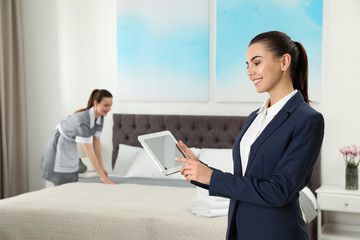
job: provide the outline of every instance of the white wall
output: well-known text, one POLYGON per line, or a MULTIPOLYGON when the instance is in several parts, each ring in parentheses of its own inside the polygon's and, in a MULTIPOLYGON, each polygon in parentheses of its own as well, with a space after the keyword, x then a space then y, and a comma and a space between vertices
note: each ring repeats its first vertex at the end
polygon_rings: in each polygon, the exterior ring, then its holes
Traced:
MULTIPOLYGON (((111 91, 114 97, 113 113, 194 114, 199 115, 247 115, 253 110, 258 107, 259 103, 218 103, 214 101, 214 34, 214 27, 210 33, 210 83, 210 101, 206 103, 120 102, 117 98, 116 63, 116 0, 76 0, 23 0, 23 18, 27 101, 29 164, 29 180, 30 190, 41 189, 44 185, 39 168, 42 152, 56 124, 63 118, 86 105, 91 90, 95 88, 105 88, 111 91)), ((338 148, 344 144, 356 143, 360 145, 360 139, 357 135, 360 131, 360 111, 357 110, 358 94, 360 83, 357 79, 360 51, 357 43, 360 36, 360 17, 357 13, 360 9, 360 0, 324 0, 322 101, 313 106, 324 114, 326 122, 326 132, 322 152, 322 176, 323 184, 331 184, 344 185, 344 167, 338 148)), ((110 164, 111 158, 112 118, 111 113, 107 118, 102 138, 104 161, 110 164)), ((215 0, 211 0, 211 22, 214 22, 215 0)))
POLYGON ((360 101, 359 96, 360 81, 358 79, 358 73, 360 62, 360 49, 359 45, 360 31, 360 15, 358 14, 360 9, 360 1, 354 0, 337 1, 335 0, 324 0, 323 50, 322 89, 322 101, 320 105, 320 111, 324 114, 326 127, 326 132, 323 145, 322 156, 322 183, 345 186, 345 169, 342 157, 339 152, 339 147, 346 144, 356 144, 360 145, 360 116, 359 105, 360 101))

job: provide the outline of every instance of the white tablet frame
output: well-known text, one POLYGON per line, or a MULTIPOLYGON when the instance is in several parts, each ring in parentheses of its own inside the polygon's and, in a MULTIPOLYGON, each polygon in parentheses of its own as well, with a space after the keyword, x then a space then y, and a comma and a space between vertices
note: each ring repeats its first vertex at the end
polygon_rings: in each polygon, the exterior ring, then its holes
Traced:
POLYGON ((177 140, 174 137, 170 131, 166 130, 165 131, 157 132, 143 135, 139 135, 138 138, 139 141, 143 147, 153 160, 163 174, 167 176, 176 173, 180 171, 182 164, 172 168, 166 169, 164 167, 154 154, 150 147, 146 144, 145 140, 156 138, 164 136, 170 136, 173 140, 181 154, 185 157, 183 158, 188 158, 188 157, 178 144, 177 140))

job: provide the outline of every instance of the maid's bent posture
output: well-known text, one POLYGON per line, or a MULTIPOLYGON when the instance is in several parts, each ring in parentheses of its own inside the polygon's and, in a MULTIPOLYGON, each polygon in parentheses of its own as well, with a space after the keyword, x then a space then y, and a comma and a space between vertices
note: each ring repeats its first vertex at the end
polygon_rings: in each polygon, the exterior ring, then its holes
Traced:
POLYGON ((60 122, 51 136, 44 151, 41 163, 42 177, 56 185, 79 181, 78 180, 79 158, 77 148, 77 143, 81 143, 92 165, 103 183, 110 184, 115 184, 108 178, 108 174, 104 167, 102 157, 102 147, 100 137, 104 122, 104 118, 111 109, 112 103, 112 94, 106 90, 102 89, 97 89, 92 92, 88 102, 88 106, 75 112, 75 114, 69 116, 60 122))
POLYGON ((322 114, 316 111, 309 105, 308 90, 308 62, 305 50, 299 42, 293 41, 285 33, 274 31, 258 34, 249 44, 246 57, 247 73, 258 93, 268 92, 269 97, 260 108, 250 114, 244 126, 238 135, 233 146, 234 174, 226 173, 203 164, 182 142, 178 142, 190 158, 176 159, 187 164, 182 165, 181 173, 186 180, 208 189, 210 195, 230 198, 230 202, 228 216, 227 239, 256 240, 303 240, 309 238, 299 205, 299 191, 307 185, 311 177, 314 166, 319 154, 324 134, 324 120, 322 114))

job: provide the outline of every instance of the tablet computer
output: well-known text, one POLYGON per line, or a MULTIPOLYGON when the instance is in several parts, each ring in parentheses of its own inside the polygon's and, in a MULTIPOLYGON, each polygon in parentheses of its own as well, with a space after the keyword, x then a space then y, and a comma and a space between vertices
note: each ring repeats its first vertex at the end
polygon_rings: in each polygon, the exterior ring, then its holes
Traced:
POLYGON ((169 130, 164 131, 142 135, 138 136, 138 139, 141 144, 154 161, 159 168, 161 172, 167 176, 174 173, 179 172, 183 163, 175 160, 175 158, 188 158, 184 151, 180 147, 177 142, 177 141, 169 130))

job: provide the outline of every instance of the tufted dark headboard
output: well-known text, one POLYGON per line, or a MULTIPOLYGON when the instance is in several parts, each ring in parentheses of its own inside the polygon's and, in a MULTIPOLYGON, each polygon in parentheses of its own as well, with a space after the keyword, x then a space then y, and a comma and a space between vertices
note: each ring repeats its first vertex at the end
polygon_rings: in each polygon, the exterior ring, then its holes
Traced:
POLYGON ((139 135, 166 130, 170 130, 176 139, 181 140, 188 146, 200 148, 232 148, 234 142, 238 133, 246 121, 247 117, 223 116, 201 116, 179 115, 149 115, 127 114, 113 114, 114 125, 113 126, 113 141, 112 164, 114 164, 116 160, 120 143, 135 146, 141 146, 137 138, 139 135))
MULTIPOLYGON (((171 131, 175 138, 183 141, 188 147, 207 148, 232 148, 237 135, 244 124, 247 118, 242 116, 205 116, 183 115, 153 115, 131 114, 113 114, 113 140, 112 165, 114 166, 118 153, 120 143, 135 146, 141 146, 137 138, 140 135, 165 130, 171 131)), ((315 166, 311 180, 307 186, 314 192, 320 185, 320 160, 318 160, 315 166)))

